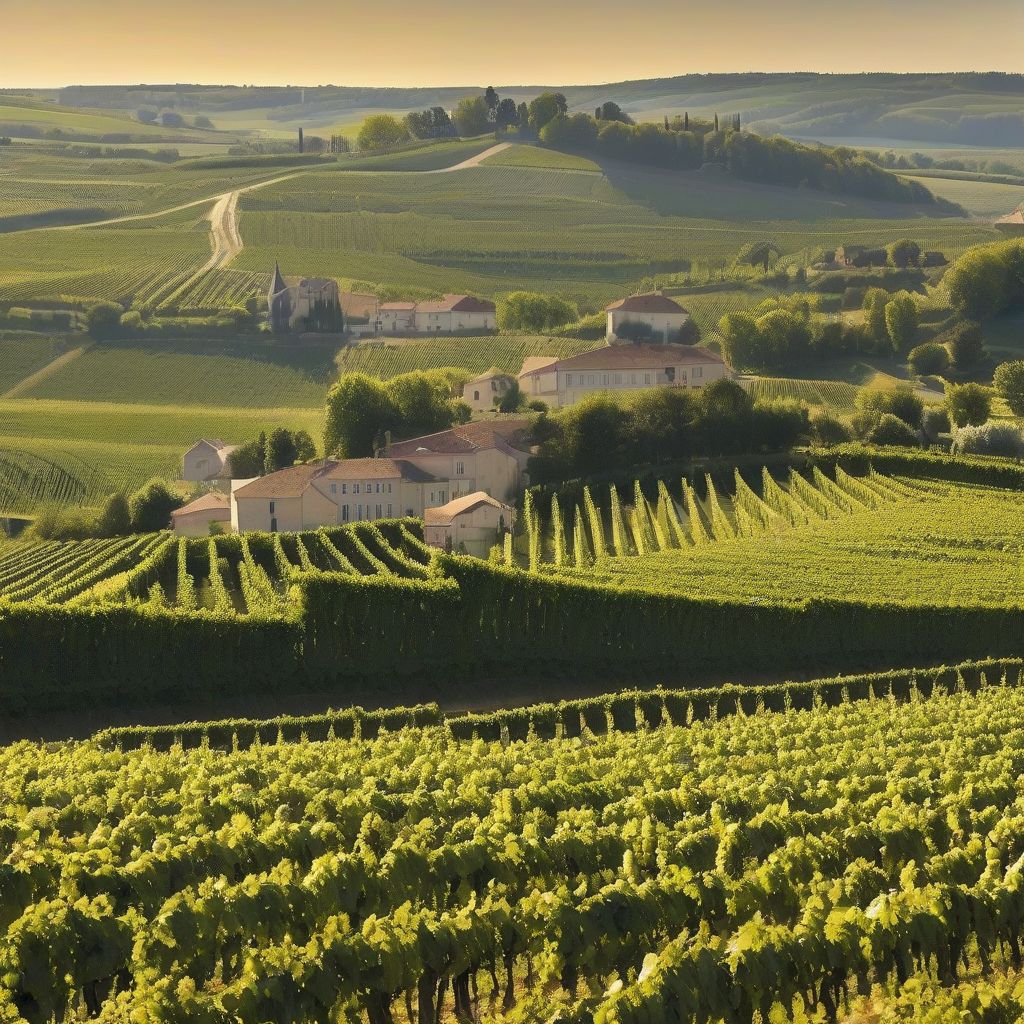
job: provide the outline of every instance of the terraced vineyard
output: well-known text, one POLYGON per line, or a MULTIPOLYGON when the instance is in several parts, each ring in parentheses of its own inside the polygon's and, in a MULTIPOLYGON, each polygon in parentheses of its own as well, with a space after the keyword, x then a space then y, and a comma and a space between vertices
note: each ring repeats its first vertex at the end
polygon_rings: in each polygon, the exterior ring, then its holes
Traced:
POLYGON ((660 483, 657 498, 650 502, 637 487, 625 508, 617 492, 600 509, 588 490, 575 510, 554 507, 550 535, 535 520, 528 553, 537 569, 564 578, 625 588, 716 599, 796 604, 814 597, 956 606, 975 604, 998 606, 1019 600, 1024 512, 1015 491, 880 476, 853 478, 839 469, 834 480, 816 469, 810 479, 793 470, 782 485, 764 472, 756 493, 737 473, 732 497, 720 493, 709 476, 702 484, 702 496, 684 480, 679 490, 660 483))
POLYGON ((1024 761, 1024 691, 1015 685, 1019 662, 1001 687, 1000 665, 955 675, 902 703, 863 684, 859 700, 768 712, 762 708, 674 725, 659 694, 636 698, 634 732, 594 714, 557 738, 457 739, 457 720, 402 729, 402 714, 337 719, 342 738, 244 744, 244 749, 119 749, 108 743, 20 744, 0 750, 0 826, 11 841, 0 908, 5 927, 0 1014, 13 1024, 91 1019, 243 1022, 285 1019, 298 1024, 342 1019, 361 1024, 488 1018, 500 1012, 583 1024, 779 1020, 837 1021, 891 998, 916 1022, 939 1002, 1003 1008, 1006 1014, 946 1017, 973 1022, 1018 1019, 1024 1005, 1001 976, 1015 968, 1024 925, 1019 777, 1024 761))
POLYGON ((808 380, 789 378, 757 377, 743 379, 739 381, 755 400, 793 399, 804 402, 811 406, 822 406, 843 412, 852 412, 859 387, 845 382, 828 380, 808 380))
POLYGON ((63 452, 50 459, 39 454, 22 450, 0 448, 0 512, 6 515, 31 514, 39 505, 51 503, 76 506, 97 504, 112 489, 109 480, 95 467, 63 452))

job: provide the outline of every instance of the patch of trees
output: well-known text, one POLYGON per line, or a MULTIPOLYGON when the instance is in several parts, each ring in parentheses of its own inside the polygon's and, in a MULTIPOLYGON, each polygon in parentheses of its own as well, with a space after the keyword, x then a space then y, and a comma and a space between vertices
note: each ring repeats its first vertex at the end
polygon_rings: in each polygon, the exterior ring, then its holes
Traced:
POLYGON ((738 383, 722 379, 697 390, 666 388, 644 391, 625 404, 603 395, 594 395, 573 406, 539 418, 534 427, 535 439, 540 442, 538 452, 528 461, 531 481, 542 484, 640 466, 684 460, 695 456, 729 454, 738 452, 784 450, 803 440, 810 430, 806 408, 791 400, 754 401, 738 383))
POLYGON ((977 319, 993 316, 1024 302, 1024 240, 1014 239, 977 246, 967 250, 946 271, 943 280, 952 305, 958 312, 977 319))
POLYGON ((448 112, 442 106, 435 106, 422 111, 413 111, 406 115, 405 125, 410 135, 418 139, 437 139, 454 137, 457 133, 456 128, 448 112))
POLYGON ((498 330, 510 331, 544 332, 579 320, 580 314, 578 306, 572 302, 551 294, 519 291, 507 294, 498 300, 496 314, 498 330))
POLYGON ((316 447, 308 432, 303 430, 291 431, 283 427, 277 427, 268 434, 262 431, 257 438, 235 449, 229 457, 229 466, 232 478, 245 479, 259 476, 313 460, 317 457, 316 447))
POLYGON ((1014 360, 1003 363, 996 367, 993 378, 993 384, 996 391, 1006 402, 1013 414, 1019 417, 1024 415, 1024 360, 1014 360))
POLYGON ((368 117, 363 121, 357 136, 357 145, 360 150, 371 151, 393 148, 409 140, 409 132, 405 123, 395 116, 388 114, 376 114, 368 117))
POLYGON ((395 440, 434 433, 470 419, 470 409, 465 403, 453 396, 460 391, 471 375, 463 370, 449 368, 401 374, 386 381, 361 373, 346 373, 332 387, 326 400, 325 455, 346 458, 368 457, 384 445, 388 432, 395 440))

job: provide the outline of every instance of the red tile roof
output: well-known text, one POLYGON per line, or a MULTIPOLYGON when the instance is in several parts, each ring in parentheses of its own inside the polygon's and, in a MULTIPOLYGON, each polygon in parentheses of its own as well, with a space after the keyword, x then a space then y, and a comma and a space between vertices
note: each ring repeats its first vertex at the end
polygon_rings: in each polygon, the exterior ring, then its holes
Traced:
POLYGON ((540 367, 525 371, 519 376, 528 376, 554 368, 561 370, 597 370, 620 369, 655 370, 679 364, 718 365, 724 364, 721 357, 707 349, 696 346, 621 344, 604 347, 560 360, 554 366, 540 367))
POLYGON ((236 489, 234 494, 240 498, 300 497, 312 483, 318 480, 365 480, 404 479, 414 482, 433 482, 436 478, 407 461, 388 458, 360 458, 347 460, 327 460, 290 467, 262 477, 236 489))
POLYGON ((669 297, 658 293, 635 295, 619 300, 606 307, 606 311, 614 311, 644 313, 679 313, 686 314, 688 311, 669 297))
POLYGON ((511 513, 511 508, 482 491, 478 491, 461 497, 453 499, 443 506, 425 509, 423 516, 424 524, 430 526, 448 526, 460 515, 474 510, 482 505, 489 505, 505 512, 511 513))
POLYGON ((421 302, 416 305, 417 312, 426 312, 430 313, 443 312, 462 312, 493 313, 497 310, 495 304, 487 300, 483 300, 467 295, 445 295, 442 300, 421 302))
POLYGON ((495 447, 502 443, 527 451, 530 421, 522 418, 510 418, 466 423, 435 434, 392 443, 389 453, 391 457, 412 456, 418 454, 464 454, 495 447))

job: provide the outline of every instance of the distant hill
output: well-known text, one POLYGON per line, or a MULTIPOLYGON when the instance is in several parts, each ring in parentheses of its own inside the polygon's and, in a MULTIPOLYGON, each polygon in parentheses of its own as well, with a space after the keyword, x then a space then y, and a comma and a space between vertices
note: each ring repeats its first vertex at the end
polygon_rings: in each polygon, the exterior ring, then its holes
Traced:
MULTIPOLYGON (((869 74, 759 73, 692 75, 590 86, 496 86, 501 94, 525 101, 547 88, 563 92, 574 110, 589 110, 611 98, 640 121, 687 110, 696 115, 740 113, 749 128, 801 138, 876 140, 876 146, 895 141, 1024 147, 1024 74, 972 73, 939 74, 869 74)), ((450 108, 461 96, 480 90, 478 85, 437 88, 289 87, 244 87, 179 84, 134 86, 81 86, 31 94, 69 106, 131 111, 145 105, 213 116, 251 111, 286 129, 301 123, 312 127, 332 125, 363 116, 369 110, 402 111, 440 104, 450 108)))

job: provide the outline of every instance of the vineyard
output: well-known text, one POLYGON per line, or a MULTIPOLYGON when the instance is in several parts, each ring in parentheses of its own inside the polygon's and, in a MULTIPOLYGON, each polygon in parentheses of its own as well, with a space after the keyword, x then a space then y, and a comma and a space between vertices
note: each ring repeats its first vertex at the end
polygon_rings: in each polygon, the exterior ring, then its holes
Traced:
POLYGON ((837 1022, 866 1003, 890 1000, 917 1021, 936 1002, 1002 1006, 1006 1015, 942 1018, 981 1021, 1018 1019, 1023 1005, 1001 976, 1019 967, 1024 920, 1018 779, 1024 763, 1024 697, 1017 664, 1005 673, 967 671, 900 699, 868 684, 861 699, 772 712, 760 707, 675 725, 656 694, 635 706, 632 728, 591 717, 557 738, 459 739, 449 723, 402 726, 400 715, 361 718, 347 739, 254 742, 238 749, 121 749, 94 742, 12 746, 0 752, 0 817, 10 850, 3 867, 0 1015, 12 1024, 79 1020, 169 1022, 410 1022, 560 1019, 574 1024, 783 1020, 837 1022))
POLYGON ((528 516, 527 564, 562 577, 620 587, 719 598, 797 603, 813 596, 956 605, 974 603, 998 605, 1017 600, 1021 579, 1023 515, 1018 494, 1004 490, 881 476, 853 477, 838 468, 834 480, 815 467, 809 478, 793 469, 783 483, 763 472, 756 491, 736 472, 732 496, 720 492, 709 475, 702 482, 701 492, 685 480, 672 490, 662 481, 652 501, 636 485, 626 507, 616 489, 601 506, 586 489, 578 505, 563 509, 555 498, 550 526, 545 530, 536 515, 528 516))
POLYGON ((13 449, 0 448, 0 512, 6 515, 31 514, 40 504, 51 504, 90 506, 98 503, 111 489, 109 482, 103 474, 94 467, 65 453, 52 460, 35 453, 13 449))

